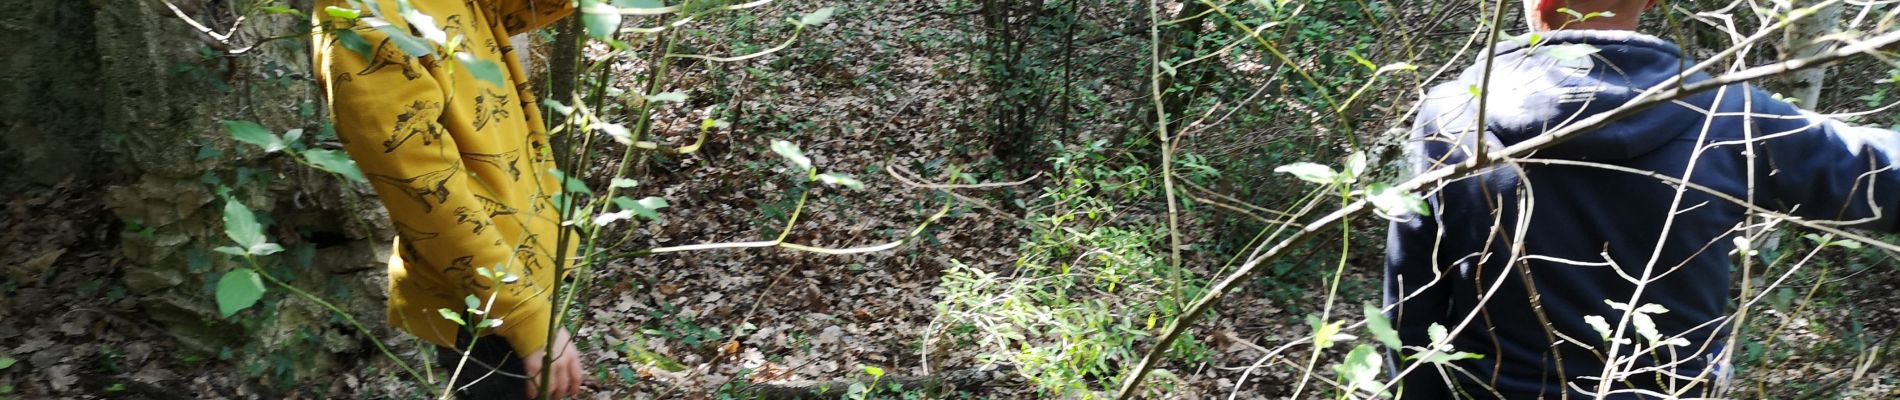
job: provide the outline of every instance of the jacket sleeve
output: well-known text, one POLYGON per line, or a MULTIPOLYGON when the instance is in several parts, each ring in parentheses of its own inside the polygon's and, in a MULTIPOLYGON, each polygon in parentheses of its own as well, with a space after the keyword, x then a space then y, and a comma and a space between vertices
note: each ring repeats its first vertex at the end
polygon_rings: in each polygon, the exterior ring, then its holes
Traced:
POLYGON ((530 32, 569 15, 574 11, 572 2, 568 0, 504 0, 501 5, 501 21, 510 36, 530 32))
POLYGON ((1766 177, 1756 181, 1770 184, 1768 197, 1758 194, 1757 199, 1771 199, 1775 202, 1765 206, 1810 219, 1851 222, 1846 226, 1890 232, 1900 228, 1900 166, 1900 134, 1882 129, 1850 126, 1837 120, 1802 110, 1791 105, 1771 98, 1764 92, 1752 91, 1755 114, 1749 117, 1768 165, 1757 167, 1757 175, 1766 177))
MULTIPOLYGON (((1445 322, 1450 312, 1455 271, 1451 264, 1439 262, 1439 249, 1447 235, 1441 235, 1439 218, 1446 218, 1446 209, 1436 194, 1426 197, 1434 213, 1430 216, 1413 215, 1406 219, 1393 222, 1390 226, 1384 262, 1384 303, 1388 308, 1386 314, 1398 331, 1403 345, 1424 347, 1430 344, 1428 329, 1433 323, 1450 324, 1445 322)), ((1417 118, 1407 149, 1414 174, 1461 161, 1462 153, 1440 135, 1440 106, 1427 100, 1417 118)), ((1417 368, 1402 379, 1407 398, 1423 399, 1448 398, 1449 392, 1443 392, 1444 381, 1435 368, 1417 368)), ((1390 352, 1392 373, 1396 373, 1406 365, 1400 352, 1390 352)), ((1454 107, 1451 113, 1464 112, 1454 107)))
MULTIPOLYGON (((481 209, 483 204, 469 191, 472 180, 460 158, 456 142, 439 122, 445 107, 467 106, 446 103, 443 86, 421 61, 400 52, 383 32, 358 26, 354 31, 377 49, 368 57, 348 49, 324 33, 319 35, 315 55, 321 83, 334 118, 337 135, 379 195, 408 250, 403 267, 411 279, 444 278, 443 284, 462 292, 445 294, 456 300, 471 294, 485 300, 494 295, 490 314, 504 320, 497 332, 523 352, 541 348, 547 339, 550 302, 540 282, 551 278, 527 275, 497 229, 469 229, 461 225, 476 217, 478 226, 492 225, 485 213, 454 213, 457 208, 481 209), (510 270, 528 283, 501 285, 477 275, 475 268, 510 270), (425 268, 437 270, 424 275, 410 271, 425 268)), ((423 318, 439 318, 432 309, 423 318)))

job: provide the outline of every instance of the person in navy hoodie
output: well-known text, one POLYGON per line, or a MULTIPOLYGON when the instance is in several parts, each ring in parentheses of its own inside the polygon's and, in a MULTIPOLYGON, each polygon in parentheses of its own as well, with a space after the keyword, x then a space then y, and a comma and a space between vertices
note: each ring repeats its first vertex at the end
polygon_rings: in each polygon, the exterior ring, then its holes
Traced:
MULTIPOLYGON (((1471 177, 1450 180, 1426 195, 1433 215, 1408 217, 1391 225, 1386 261, 1385 304, 1406 348, 1389 365, 1402 376, 1401 398, 1587 399, 1605 391, 1610 399, 1706 397, 1721 375, 1727 334, 1732 328, 1731 272, 1749 208, 1715 193, 1805 219, 1861 229, 1895 232, 1900 210, 1900 135, 1885 130, 1855 127, 1798 108, 1748 84, 1733 84, 1654 106, 1471 177), (1420 357, 1451 352, 1472 354, 1443 364, 1419 362, 1420 357), (1603 375, 1612 360, 1615 374, 1603 375)), ((1694 64, 1671 42, 1635 31, 1640 14, 1655 6, 1656 0, 1525 0, 1533 32, 1495 46, 1488 86, 1484 84, 1485 56, 1453 81, 1433 87, 1422 101, 1408 147, 1413 169, 1425 171, 1462 163, 1478 151, 1496 151, 1626 104, 1650 88, 1668 83, 1694 64), (1477 88, 1487 88, 1488 102, 1480 130, 1477 88), (1566 10, 1582 14, 1605 12, 1580 20, 1566 10)), ((1699 72, 1682 79, 1683 85, 1711 79, 1699 72)))

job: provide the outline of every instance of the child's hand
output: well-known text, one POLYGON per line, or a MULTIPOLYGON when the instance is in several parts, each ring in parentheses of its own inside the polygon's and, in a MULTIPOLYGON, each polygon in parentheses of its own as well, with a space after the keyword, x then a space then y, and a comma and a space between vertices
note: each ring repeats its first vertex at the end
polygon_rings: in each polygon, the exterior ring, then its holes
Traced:
MULTIPOLYGON (((548 399, 557 399, 580 396, 585 375, 585 370, 580 361, 580 355, 575 347, 567 330, 563 328, 557 333, 553 348, 555 352, 552 364, 547 366, 549 391, 548 399)), ((540 393, 538 385, 542 382, 541 376, 546 349, 538 349, 523 359, 525 372, 529 378, 528 397, 532 398, 540 393)))

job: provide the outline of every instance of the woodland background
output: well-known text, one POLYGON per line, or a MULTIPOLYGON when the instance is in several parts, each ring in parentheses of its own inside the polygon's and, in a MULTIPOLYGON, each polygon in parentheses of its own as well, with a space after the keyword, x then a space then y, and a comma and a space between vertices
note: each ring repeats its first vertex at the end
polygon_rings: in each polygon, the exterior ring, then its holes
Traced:
MULTIPOLYGON (((628 256, 599 266, 577 305, 582 346, 601 398, 746 398, 771 389, 837 381, 828 397, 995 398, 1105 396, 1152 344, 1154 335, 1274 226, 1323 203, 1312 185, 1273 170, 1298 161, 1340 166, 1355 150, 1369 156, 1368 178, 1395 180, 1411 106, 1439 68, 1463 69, 1500 3, 1508 32, 1522 26, 1516 1, 1335 0, 1160 2, 1152 25, 1149 3, 1120 0, 997 0, 823 2, 781 1, 701 18, 677 30, 683 51, 750 54, 788 40, 791 19, 836 6, 830 20, 804 28, 784 50, 741 62, 685 60, 658 74, 664 88, 688 97, 654 109, 645 139, 665 148, 695 144, 704 119, 722 120, 693 154, 642 152, 629 163, 635 194, 669 200, 660 217, 615 226, 633 238, 612 250, 616 255, 692 243, 770 240, 802 209, 785 241, 835 248, 915 238, 891 250, 843 256, 771 248, 628 256), (854 175, 864 190, 820 185, 785 172, 772 141, 794 142, 821 169, 854 175), (888 385, 933 376, 955 388, 888 385), (1256 39, 1235 26, 1271 24, 1256 39), (1157 108, 1169 118, 1158 137, 1157 108)), ((371 344, 375 337, 413 365, 429 360, 428 349, 383 323, 383 267, 392 233, 369 187, 310 167, 290 152, 267 152, 232 139, 226 121, 249 121, 292 140, 299 151, 337 148, 309 72, 308 0, 41 1, 19 0, 0 13, 0 31, 11 46, 0 58, 0 305, 0 398, 431 398, 371 344), (216 303, 219 278, 245 263, 212 250, 227 245, 224 193, 254 210, 267 235, 288 250, 265 260, 260 269, 337 306, 335 311, 272 286, 257 307, 226 317, 216 303), (369 331, 352 327, 337 311, 358 317, 369 331)), ((1148 380, 1146 397, 1278 399, 1313 372, 1328 382, 1345 350, 1321 351, 1319 367, 1301 364, 1314 349, 1270 350, 1315 333, 1307 320, 1324 309, 1357 317, 1362 304, 1376 304, 1385 222, 1363 217, 1264 267, 1186 334, 1148 380)), ((1875 249, 1829 249, 1777 288, 1747 331, 1733 396, 1743 398, 1886 398, 1900 394, 1891 336, 1900 321, 1892 256, 1875 249)), ((579 20, 525 37, 553 93, 601 87, 602 115, 626 116, 652 66, 638 57, 609 58, 579 20), (583 73, 562 67, 577 47, 583 73)), ((1900 68, 1867 57, 1766 83, 1824 112, 1863 111, 1856 123, 1893 127, 1900 68)), ((1718 15, 1747 33, 1794 7, 1779 2, 1667 1, 1646 24, 1701 57, 1728 47, 1718 15)), ((1838 31, 1867 33, 1894 5, 1835 2, 1818 17, 1743 58, 1751 66, 1811 52, 1807 44, 1838 31)), ((620 165, 621 145, 606 140, 582 176, 598 189, 620 165)), ((1776 253, 1797 253, 1816 247, 1791 228, 1776 253)), ((1332 387, 1314 387, 1303 396, 1333 396, 1332 387)), ((627 27, 657 22, 628 16, 627 27)))

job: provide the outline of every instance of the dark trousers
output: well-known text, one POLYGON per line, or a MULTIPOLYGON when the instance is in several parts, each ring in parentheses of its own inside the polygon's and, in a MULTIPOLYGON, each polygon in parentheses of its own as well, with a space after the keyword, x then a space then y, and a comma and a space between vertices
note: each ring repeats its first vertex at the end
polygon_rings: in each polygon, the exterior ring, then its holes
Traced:
POLYGON ((446 374, 454 374, 458 364, 462 364, 461 372, 454 381, 456 398, 463 400, 524 400, 529 398, 523 363, 508 342, 499 336, 487 335, 475 340, 472 346, 468 344, 469 335, 465 332, 458 339, 458 349, 437 348, 437 363, 446 374), (464 350, 468 353, 464 364, 464 350))

